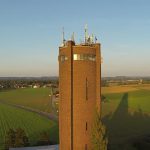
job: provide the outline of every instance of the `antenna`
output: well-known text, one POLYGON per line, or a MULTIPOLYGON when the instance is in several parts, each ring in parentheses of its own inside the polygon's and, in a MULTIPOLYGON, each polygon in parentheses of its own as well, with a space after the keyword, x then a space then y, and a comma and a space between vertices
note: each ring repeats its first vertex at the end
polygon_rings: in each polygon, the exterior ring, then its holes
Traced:
POLYGON ((97 37, 95 35, 95 44, 97 41, 97 37))
POLYGON ((73 31, 71 38, 72 41, 75 41, 74 34, 74 33, 73 31))
POLYGON ((94 43, 94 34, 92 32, 91 38, 91 42, 94 43))
POLYGON ((62 29, 62 46, 66 45, 65 44, 65 40, 64 35, 65 37, 64 30, 64 26, 62 29))
POLYGON ((85 43, 87 43, 88 35, 88 27, 86 23, 85 28, 85 43))

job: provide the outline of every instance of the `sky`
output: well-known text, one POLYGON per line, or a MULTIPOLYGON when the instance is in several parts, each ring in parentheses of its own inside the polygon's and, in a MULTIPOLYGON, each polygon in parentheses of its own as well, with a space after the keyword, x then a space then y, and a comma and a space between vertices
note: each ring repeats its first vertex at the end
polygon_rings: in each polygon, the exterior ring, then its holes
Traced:
POLYGON ((101 44, 101 50, 103 59, 102 68, 102 76, 150 76, 150 71, 149 67, 150 63, 150 0, 0 0, 0 76, 37 76, 58 76, 58 48, 61 43, 62 29, 64 26, 65 35, 65 39, 70 39, 72 33, 75 32, 75 40, 77 44, 84 39, 84 28, 85 24, 88 24, 88 32, 95 35, 101 44))

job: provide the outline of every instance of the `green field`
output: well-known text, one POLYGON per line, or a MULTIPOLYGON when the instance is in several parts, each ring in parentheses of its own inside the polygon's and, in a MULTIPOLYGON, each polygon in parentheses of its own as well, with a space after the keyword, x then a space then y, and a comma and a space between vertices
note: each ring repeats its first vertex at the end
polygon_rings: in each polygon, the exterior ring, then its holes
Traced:
POLYGON ((25 106, 36 109, 46 112, 52 112, 51 102, 50 95, 52 94, 51 92, 51 88, 39 88, 35 89, 31 88, 24 88, 26 89, 22 89, 12 90, 0 92, 0 100, 2 100, 10 103, 19 105, 24 106, 25 106))
POLYGON ((111 146, 111 150, 116 150, 120 149, 123 150, 127 150, 129 149, 134 150, 133 144, 136 139, 141 137, 143 136, 150 135, 150 86, 148 85, 135 85, 133 86, 126 86, 110 87, 106 87, 102 89, 102 93, 106 98, 105 102, 102 103, 102 111, 103 121, 107 127, 108 130, 109 140, 111 146))
MULTIPOLYGON (((122 86, 106 87, 102 88, 102 94, 106 97, 105 102, 102 102, 102 113, 103 121, 107 128, 108 132, 110 146, 111 150, 135 150, 132 144, 137 138, 147 135, 150 135, 150 85, 132 85, 128 86, 122 86)), ((4 104, 0 104, 0 142, 2 143, 7 129, 11 127, 12 128, 22 127, 27 133, 29 137, 32 144, 38 140, 38 136, 41 132, 47 130, 50 134, 51 140, 58 141, 58 126, 56 122, 53 122, 44 117, 31 112, 30 112, 17 108, 4 104)), ((51 95, 51 89, 47 88, 42 88, 36 89, 29 88, 25 89, 21 89, 13 90, 2 92, 0 92, 0 100, 11 103, 11 104, 15 104, 28 107, 33 108, 47 112, 52 112, 51 100, 49 95, 51 95)))
POLYGON ((35 144, 38 140, 40 135, 40 133, 45 131, 49 133, 50 135, 50 141, 58 143, 58 123, 53 121, 51 121, 45 117, 32 112, 9 105, 10 104, 14 104, 27 107, 33 108, 40 111, 48 112, 52 112, 52 108, 50 95, 53 94, 50 92, 52 92, 50 88, 39 88, 35 89, 31 88, 27 88, 25 89, 21 89, 5 91, 0 92, 0 148, 2 149, 3 144, 5 135, 7 130, 10 128, 14 128, 15 129, 19 127, 25 130, 28 135, 31 144, 35 144), (1 103, 1 101, 2 101, 7 103, 1 103))
POLYGON ((17 108, 9 106, 4 104, 0 104, 0 148, 3 149, 3 144, 5 135, 9 128, 11 128, 15 129, 20 127, 20 128, 24 129, 28 136, 30 141, 31 145, 36 143, 37 142, 40 135, 40 133, 44 132, 45 131, 49 133, 51 141, 58 142, 58 125, 56 122, 48 120, 48 119, 37 114, 30 112, 17 108))

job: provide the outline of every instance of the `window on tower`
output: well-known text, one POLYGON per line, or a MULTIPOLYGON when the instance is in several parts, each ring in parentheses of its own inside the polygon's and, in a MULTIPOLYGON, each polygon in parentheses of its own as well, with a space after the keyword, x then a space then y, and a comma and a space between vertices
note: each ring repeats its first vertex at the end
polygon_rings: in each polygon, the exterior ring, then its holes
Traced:
POLYGON ((86 77, 86 86, 85 90, 86 88, 86 94, 85 92, 86 96, 86 100, 88 100, 88 81, 86 77))
POLYGON ((63 62, 69 59, 68 58, 68 57, 64 55, 61 55, 60 57, 60 61, 63 62))
POLYGON ((86 132, 88 128, 87 122, 86 123, 86 132))
POLYGON ((95 61, 96 60, 96 56, 93 54, 74 54, 73 59, 76 60, 86 60, 95 61))

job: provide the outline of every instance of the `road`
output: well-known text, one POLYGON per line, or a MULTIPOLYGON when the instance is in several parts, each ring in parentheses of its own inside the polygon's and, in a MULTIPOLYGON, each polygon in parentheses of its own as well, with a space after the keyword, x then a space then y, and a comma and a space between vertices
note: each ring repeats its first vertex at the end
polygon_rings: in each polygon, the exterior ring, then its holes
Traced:
POLYGON ((14 107, 25 110, 25 111, 29 111, 40 115, 54 121, 58 121, 58 116, 54 115, 55 114, 45 112, 32 108, 29 107, 16 104, 9 103, 2 100, 0 100, 0 103, 3 104, 8 105, 12 107, 14 107))

